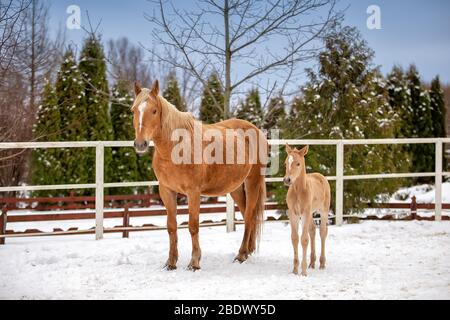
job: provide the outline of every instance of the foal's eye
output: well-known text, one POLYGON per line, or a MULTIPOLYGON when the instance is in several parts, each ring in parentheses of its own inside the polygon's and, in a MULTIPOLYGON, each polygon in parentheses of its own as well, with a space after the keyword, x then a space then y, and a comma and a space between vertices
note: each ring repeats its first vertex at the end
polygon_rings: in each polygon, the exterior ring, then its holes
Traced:
POLYGON ((297 166, 300 166, 300 163, 297 163, 297 166))

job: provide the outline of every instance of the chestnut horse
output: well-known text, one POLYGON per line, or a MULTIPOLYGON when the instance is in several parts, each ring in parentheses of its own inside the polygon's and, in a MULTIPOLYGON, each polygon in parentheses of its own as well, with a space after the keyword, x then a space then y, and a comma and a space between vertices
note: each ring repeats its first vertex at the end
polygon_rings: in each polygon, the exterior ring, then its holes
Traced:
POLYGON ((149 145, 149 141, 153 141, 155 149, 152 162, 152 166, 159 182, 159 193, 167 211, 167 226, 170 242, 169 256, 165 266, 169 270, 176 269, 178 256, 177 243, 177 194, 185 194, 188 199, 189 226, 192 242, 192 254, 188 269, 196 271, 200 268, 201 251, 199 243, 199 213, 201 196, 219 196, 230 193, 243 215, 245 222, 245 230, 241 246, 235 260, 243 262, 255 251, 262 223, 266 193, 264 171, 267 161, 267 141, 260 130, 250 123, 242 120, 233 119, 210 125, 203 124, 188 113, 179 111, 159 94, 159 83, 156 79, 151 89, 141 88, 138 82, 135 83, 135 100, 133 105, 135 136, 135 148, 138 153, 147 152, 149 145), (182 159, 195 159, 195 141, 200 137, 200 155, 210 149, 208 142, 212 140, 210 132, 215 133, 215 147, 219 144, 220 148, 211 153, 212 158, 219 155, 227 156, 231 151, 234 160, 240 152, 245 152, 245 160, 237 163, 214 161, 204 161, 203 156, 200 162, 181 162, 174 158, 174 150, 179 147, 179 142, 174 139, 180 132, 189 135, 184 138, 185 146, 192 147, 182 150, 182 159), (257 161, 251 161, 249 137, 241 132, 254 131, 260 136, 257 145, 257 161), (244 148, 233 148, 239 137, 244 137, 244 148), (228 140, 230 130, 232 140, 228 140))
POLYGON ((309 147, 307 146, 300 150, 293 148, 286 144, 286 149, 288 156, 286 160, 286 172, 284 182, 289 188, 286 199, 291 227, 291 238, 294 251, 294 264, 293 273, 298 274, 299 259, 298 258, 298 247, 299 239, 298 230, 300 218, 302 223, 301 243, 303 251, 302 257, 301 272, 303 276, 307 275, 306 267, 307 265, 306 258, 308 242, 308 233, 311 240, 311 247, 310 268, 314 268, 316 259, 315 248, 315 234, 316 228, 313 219, 313 213, 319 211, 321 218, 320 230, 321 244, 320 269, 324 269, 326 261, 325 252, 325 243, 327 235, 327 223, 331 197, 330 190, 330 186, 327 179, 322 175, 318 173, 306 174, 305 156, 307 155, 309 147))

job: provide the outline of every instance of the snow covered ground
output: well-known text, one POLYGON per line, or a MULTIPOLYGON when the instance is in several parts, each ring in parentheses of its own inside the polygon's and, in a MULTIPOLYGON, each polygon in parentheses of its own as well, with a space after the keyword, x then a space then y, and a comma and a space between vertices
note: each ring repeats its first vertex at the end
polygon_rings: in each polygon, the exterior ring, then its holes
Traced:
MULTIPOLYGON (((435 189, 433 185, 424 184, 400 189, 391 196, 387 201, 383 199, 379 202, 400 203, 406 203, 410 204, 414 195, 415 195, 417 203, 435 203, 435 189)), ((410 209, 366 209, 363 215, 376 215, 380 217, 389 214, 396 214, 400 216, 410 214, 410 209)), ((450 203, 450 181, 442 183, 442 203, 450 203)), ((417 214, 424 217, 429 217, 434 215, 434 210, 426 210, 420 209, 417 214)), ((449 210, 443 210, 442 215, 448 215, 450 214, 449 210)))
POLYGON ((0 247, 0 299, 9 299, 193 299, 423 299, 450 299, 450 222, 385 222, 367 221, 362 223, 329 228, 327 270, 310 270, 307 278, 292 275, 292 249, 290 239, 290 228, 287 224, 278 222, 265 224, 260 251, 243 264, 232 262, 239 246, 243 232, 243 226, 237 226, 237 232, 227 234, 224 227, 202 228, 200 234, 203 257, 201 262, 202 270, 194 273, 185 269, 190 257, 191 243, 189 232, 185 229, 179 230, 179 268, 175 271, 166 271, 161 268, 167 257, 168 243, 167 233, 163 231, 132 233, 130 239, 121 239, 119 234, 107 234, 103 241, 93 241, 93 235, 43 238, 7 239, 7 244, 0 247))
MULTIPOLYGON (((391 197, 390 202, 405 202, 410 203, 413 196, 416 196, 416 201, 419 203, 433 203, 435 200, 435 190, 434 185, 423 184, 425 185, 421 185, 405 188, 401 188, 391 197)), ((450 203, 450 181, 442 183, 442 199, 443 203, 450 203)))

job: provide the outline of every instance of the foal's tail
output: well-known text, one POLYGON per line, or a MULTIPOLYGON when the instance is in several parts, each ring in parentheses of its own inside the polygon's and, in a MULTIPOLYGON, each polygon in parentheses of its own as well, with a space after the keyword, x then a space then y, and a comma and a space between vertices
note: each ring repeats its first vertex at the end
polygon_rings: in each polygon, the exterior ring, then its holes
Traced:
POLYGON ((258 196, 257 200, 254 214, 255 224, 255 239, 258 248, 259 246, 260 238, 261 238, 264 216, 266 196, 266 188, 265 177, 263 174, 259 174, 259 179, 255 188, 258 192, 258 196))

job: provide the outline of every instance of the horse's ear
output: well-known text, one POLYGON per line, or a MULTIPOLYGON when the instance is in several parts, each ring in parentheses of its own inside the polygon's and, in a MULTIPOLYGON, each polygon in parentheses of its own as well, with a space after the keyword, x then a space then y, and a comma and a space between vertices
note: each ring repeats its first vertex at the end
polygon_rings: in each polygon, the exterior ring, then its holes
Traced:
POLYGON ((307 144, 305 147, 298 151, 298 152, 301 156, 305 156, 307 155, 309 150, 309 146, 307 144))
POLYGON ((289 154, 292 150, 292 149, 287 143, 285 144, 286 150, 289 154))
POLYGON ((142 89, 141 88, 140 82, 136 80, 134 83, 134 89, 136 97, 138 94, 139 96, 139 92, 140 93, 142 89))
POLYGON ((159 81, 156 79, 153 83, 151 90, 151 94, 155 96, 157 96, 159 93, 159 81))

